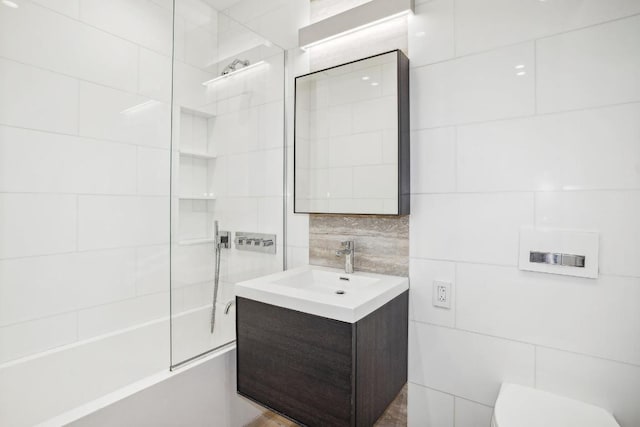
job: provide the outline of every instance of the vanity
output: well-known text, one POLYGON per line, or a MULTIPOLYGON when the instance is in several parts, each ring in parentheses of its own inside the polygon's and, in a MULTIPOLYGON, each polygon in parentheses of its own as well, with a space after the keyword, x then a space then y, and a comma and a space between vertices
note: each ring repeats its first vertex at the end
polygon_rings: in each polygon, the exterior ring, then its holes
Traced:
POLYGON ((408 278, 367 273, 344 274, 341 270, 311 266, 306 266, 237 284, 237 387, 240 394, 305 426, 372 426, 407 382, 408 278))
MULTIPOLYGON (((358 240, 349 236, 341 236, 347 239, 329 256, 344 257, 344 269, 314 266, 306 266, 236 284, 237 380, 238 393, 302 425, 311 426, 372 426, 398 394, 407 381, 408 335, 408 278, 357 271, 358 240)), ((374 215, 397 216, 409 214, 409 66, 407 58, 399 49, 297 77, 295 87, 294 212, 349 215, 374 215)))

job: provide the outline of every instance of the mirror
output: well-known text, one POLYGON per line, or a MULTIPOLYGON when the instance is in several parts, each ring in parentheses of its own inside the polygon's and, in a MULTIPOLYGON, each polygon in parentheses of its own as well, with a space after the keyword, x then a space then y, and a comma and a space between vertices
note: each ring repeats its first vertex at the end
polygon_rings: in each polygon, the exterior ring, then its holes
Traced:
POLYGON ((408 59, 401 51, 397 50, 297 77, 295 82, 294 209, 296 213, 380 214, 389 215, 409 214, 409 73, 408 59))

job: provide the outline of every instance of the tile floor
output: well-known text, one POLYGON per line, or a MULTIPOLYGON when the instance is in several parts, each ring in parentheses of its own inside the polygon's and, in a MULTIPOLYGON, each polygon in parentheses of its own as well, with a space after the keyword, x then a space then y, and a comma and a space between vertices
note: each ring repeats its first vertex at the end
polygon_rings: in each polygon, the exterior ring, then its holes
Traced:
MULTIPOLYGON (((407 386, 405 385, 399 394, 375 424, 375 427, 407 427, 407 386)), ((267 411, 260 417, 245 426, 246 427, 295 427, 299 425, 273 412, 267 411)))

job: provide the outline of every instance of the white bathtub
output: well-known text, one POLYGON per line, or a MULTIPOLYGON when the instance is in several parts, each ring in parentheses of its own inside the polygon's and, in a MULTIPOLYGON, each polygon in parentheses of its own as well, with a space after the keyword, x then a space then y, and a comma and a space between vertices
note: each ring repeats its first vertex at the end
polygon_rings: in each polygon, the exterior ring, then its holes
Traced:
MULTIPOLYGON (((106 407, 139 395, 146 390, 164 390, 166 382, 185 374, 194 368, 205 369, 213 376, 205 379, 210 386, 219 381, 221 387, 235 398, 235 386, 229 387, 235 378, 234 344, 225 345, 235 340, 235 306, 225 315, 223 301, 217 305, 215 335, 209 331, 211 309, 210 305, 188 310, 175 317, 173 324, 174 345, 173 364, 216 347, 222 348, 170 373, 170 326, 168 317, 155 320, 0 365, 0 424, 15 427, 36 425, 51 426, 64 425, 106 407)), ((197 379, 192 379, 194 390, 198 389, 197 379)), ((133 413, 131 408, 125 415, 133 413)), ((216 402, 208 402, 215 407, 216 402)))

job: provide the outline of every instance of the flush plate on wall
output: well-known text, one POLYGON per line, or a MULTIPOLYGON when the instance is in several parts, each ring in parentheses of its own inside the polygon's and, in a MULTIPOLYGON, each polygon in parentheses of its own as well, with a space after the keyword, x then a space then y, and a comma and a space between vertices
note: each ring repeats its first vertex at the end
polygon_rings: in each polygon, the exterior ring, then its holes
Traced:
POLYGON ((524 227, 520 231, 519 268, 523 270, 581 277, 598 278, 599 238, 599 233, 594 231, 580 231, 544 228, 524 227))

